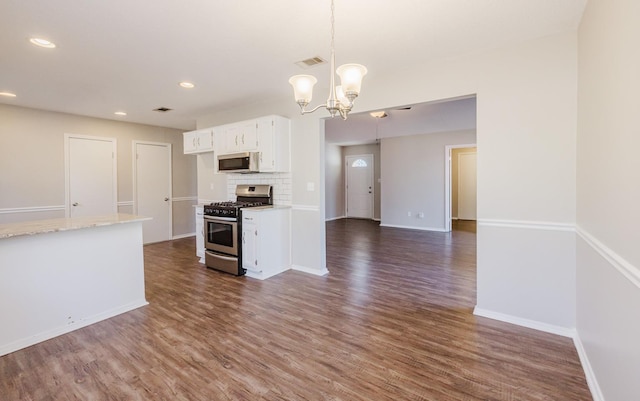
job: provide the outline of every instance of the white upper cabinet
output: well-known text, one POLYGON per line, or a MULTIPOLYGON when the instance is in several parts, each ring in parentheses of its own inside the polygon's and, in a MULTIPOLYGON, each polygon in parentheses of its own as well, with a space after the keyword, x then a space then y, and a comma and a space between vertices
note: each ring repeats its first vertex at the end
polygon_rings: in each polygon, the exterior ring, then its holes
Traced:
POLYGON ((205 152, 210 152, 214 150, 213 131, 210 128, 188 132, 183 133, 184 149, 184 154, 193 154, 205 152))
POLYGON ((259 168, 260 172, 290 172, 290 135, 291 127, 290 120, 280 116, 272 115, 255 119, 184 133, 184 154, 191 154, 215 151, 217 155, 222 155, 246 152, 259 152, 260 156, 259 168))
POLYGON ((290 172, 290 120, 279 116, 267 116, 257 120, 257 128, 258 150, 260 153, 260 162, 259 166, 260 172, 290 172))
POLYGON ((223 135, 225 139, 225 146, 224 153, 235 153, 251 151, 256 151, 258 146, 257 141, 256 124, 256 120, 251 120, 229 125, 223 130, 223 135))

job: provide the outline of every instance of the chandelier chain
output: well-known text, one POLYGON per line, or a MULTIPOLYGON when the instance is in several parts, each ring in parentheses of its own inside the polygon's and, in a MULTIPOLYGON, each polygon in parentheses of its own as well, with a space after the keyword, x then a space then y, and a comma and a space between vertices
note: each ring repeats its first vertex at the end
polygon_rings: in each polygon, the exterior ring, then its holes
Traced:
POLYGON ((331 3, 331 16, 330 20, 331 26, 331 42, 330 44, 332 52, 334 51, 334 38, 335 34, 334 30, 335 22, 334 12, 335 12, 334 0, 332 0, 331 3))

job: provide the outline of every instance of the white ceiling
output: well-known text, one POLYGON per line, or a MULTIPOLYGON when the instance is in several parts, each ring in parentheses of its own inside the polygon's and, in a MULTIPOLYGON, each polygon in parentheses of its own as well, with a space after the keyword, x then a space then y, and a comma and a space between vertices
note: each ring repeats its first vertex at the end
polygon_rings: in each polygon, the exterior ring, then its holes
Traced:
MULTIPOLYGON (((76 0, 2 0, 0 4, 0 90, 18 94, 15 98, 0 97, 0 102, 33 108, 191 130, 199 116, 253 102, 292 96, 288 78, 305 71, 293 63, 314 56, 329 58, 329 0, 186 0, 120 0, 98 1, 76 0), (59 46, 55 49, 36 48, 27 40, 34 36, 47 38, 59 46), (177 85, 184 80, 195 82, 196 89, 186 90, 177 85), (151 111, 159 106, 174 110, 164 114, 151 111), (117 110, 127 111, 127 117, 114 116, 117 110)), ((371 76, 387 73, 400 63, 416 63, 498 47, 506 44, 576 29, 587 0, 336 0, 336 63, 356 62, 366 65, 371 76)), ((320 78, 319 87, 328 75, 328 67, 324 65, 306 70, 320 78)))

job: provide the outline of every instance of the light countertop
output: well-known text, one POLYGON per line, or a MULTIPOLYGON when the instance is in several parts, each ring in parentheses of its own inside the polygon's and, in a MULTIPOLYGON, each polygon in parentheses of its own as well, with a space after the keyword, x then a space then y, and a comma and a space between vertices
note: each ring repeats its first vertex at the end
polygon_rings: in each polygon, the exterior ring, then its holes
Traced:
POLYGON ((111 215, 94 216, 73 218, 61 218, 20 222, 4 224, 0 224, 0 239, 22 236, 73 230, 94 227, 144 221, 149 220, 152 218, 127 214, 113 214, 111 215))

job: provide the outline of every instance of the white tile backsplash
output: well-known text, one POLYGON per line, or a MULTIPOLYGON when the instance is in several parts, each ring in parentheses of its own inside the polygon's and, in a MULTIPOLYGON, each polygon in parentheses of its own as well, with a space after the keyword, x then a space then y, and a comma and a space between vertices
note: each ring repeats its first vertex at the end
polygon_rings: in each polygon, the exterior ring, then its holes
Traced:
POLYGON ((235 174, 227 174, 227 194, 229 200, 236 200, 235 190, 238 184, 268 184, 273 186, 273 198, 274 204, 291 206, 292 198, 292 182, 291 173, 270 173, 248 174, 235 174))

